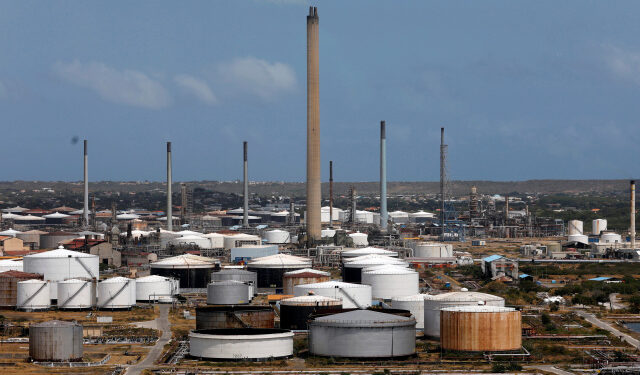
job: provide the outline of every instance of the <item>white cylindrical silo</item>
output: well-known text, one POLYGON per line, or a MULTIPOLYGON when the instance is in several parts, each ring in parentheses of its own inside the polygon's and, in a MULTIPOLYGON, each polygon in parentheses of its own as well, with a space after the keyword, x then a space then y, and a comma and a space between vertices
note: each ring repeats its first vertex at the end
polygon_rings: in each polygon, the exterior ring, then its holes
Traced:
POLYGON ((351 233, 348 235, 353 241, 354 246, 359 247, 369 246, 368 245, 368 235, 365 233, 355 232, 357 233, 351 233))
POLYGON ((17 282, 17 308, 23 310, 39 310, 48 309, 51 307, 50 288, 47 281, 33 279, 35 280, 31 280, 21 281, 17 282))
POLYGON ((209 233, 204 235, 203 236, 203 237, 208 238, 210 242, 210 248, 213 249, 219 249, 224 248, 224 235, 219 233, 209 233))
POLYGON ((411 295, 399 297, 394 297, 392 300, 392 307, 395 309, 399 309, 406 310, 410 311, 416 320, 416 329, 424 330, 424 302, 426 294, 414 294, 416 295, 411 295))
POLYGON ((171 298, 174 287, 174 282, 170 278, 154 275, 143 277, 136 279, 136 299, 139 301, 155 301, 162 299, 171 298))
POLYGON ((12 270, 19 271, 23 272, 23 262, 22 260, 10 259, 3 259, 5 260, 0 260, 0 273, 12 270))
POLYGON ((583 222, 579 220, 570 220, 568 223, 568 234, 571 235, 582 235, 583 233, 583 222))
POLYGON ((93 288, 92 282, 78 279, 71 279, 57 282, 57 303, 58 309, 85 309, 93 307, 95 300, 95 291, 93 288))
POLYGON ((370 285, 372 288, 372 297, 382 299, 389 300, 395 297, 400 297, 419 293, 419 277, 418 273, 408 268, 393 266, 389 266, 369 271, 362 272, 362 284, 370 285))
POLYGON ((105 309, 126 309, 131 308, 134 303, 135 305, 135 288, 134 281, 128 278, 122 277, 115 277, 101 281, 98 285, 98 308, 105 309), (132 297, 132 290, 134 294, 132 297))
POLYGON ((596 219, 592 221, 592 234, 598 236, 599 236, 602 232, 607 230, 607 220, 605 219, 596 219))
POLYGON ((622 238, 621 235, 614 232, 602 232, 600 236, 600 243, 609 243, 613 244, 616 243, 620 244, 622 242, 622 238))
POLYGON ((413 256, 420 258, 432 258, 453 257, 453 248, 451 244, 438 243, 434 242, 418 242, 413 245, 413 256))
POLYGON ((207 304, 216 305, 228 305, 247 304, 251 302, 252 292, 251 284, 245 282, 233 280, 224 280, 226 281, 213 282, 207 285, 207 304))
POLYGON ((505 303, 504 298, 498 296, 476 292, 461 291, 459 292, 453 292, 436 295, 431 295, 425 296, 424 305, 424 332, 426 336, 440 338, 440 310, 447 307, 470 306, 476 306, 480 305, 504 307, 505 303))
POLYGON ((343 258, 343 280, 347 282, 352 282, 357 283, 361 282, 362 276, 362 269, 380 265, 396 265, 406 267, 407 263, 399 259, 383 255, 372 254, 353 258, 343 258))
POLYGON ((342 304, 343 308, 363 308, 371 306, 372 298, 372 293, 371 286, 367 285, 347 283, 338 281, 330 281, 319 283, 298 285, 294 286, 294 296, 303 296, 313 294, 334 298, 342 300, 342 304))
POLYGON ((268 244, 283 244, 291 242, 291 236, 289 232, 284 230, 274 229, 275 230, 268 231, 264 233, 264 238, 268 244))
POLYGON ((567 237, 567 238, 569 242, 577 242, 585 244, 588 244, 588 237, 587 235, 579 234, 572 234, 567 237))

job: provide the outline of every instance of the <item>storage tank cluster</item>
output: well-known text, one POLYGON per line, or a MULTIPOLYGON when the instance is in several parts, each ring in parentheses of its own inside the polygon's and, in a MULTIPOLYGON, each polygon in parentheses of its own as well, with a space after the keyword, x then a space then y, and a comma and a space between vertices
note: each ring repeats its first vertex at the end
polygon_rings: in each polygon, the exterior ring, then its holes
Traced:
POLYGON ((283 286, 283 277, 286 272, 307 268, 311 268, 312 262, 310 259, 283 254, 278 254, 254 259, 248 263, 247 267, 248 271, 257 272, 258 288, 279 288, 283 286))
POLYGON ((474 306, 484 305, 485 306, 491 306, 504 307, 505 303, 504 298, 488 294, 476 292, 470 292, 463 288, 461 292, 453 292, 436 295, 426 295, 424 301, 424 332, 425 336, 436 338, 440 338, 440 311, 445 308, 451 307, 474 306))
POLYGON ((364 269, 362 272, 362 284, 370 285, 372 289, 372 297, 385 300, 390 300, 395 297, 419 294, 419 273, 411 269, 393 265, 386 265, 370 269, 364 269))
POLYGON ((443 308, 441 312, 440 323, 440 336, 442 349, 454 351, 471 351, 475 352, 498 351, 516 351, 521 349, 522 342, 521 313, 513 308, 494 306, 459 306, 443 308))
POLYGON ((309 350, 311 354, 322 356, 362 358, 377 358, 410 356, 415 353, 415 330, 416 322, 413 317, 406 317, 367 310, 354 310, 348 312, 319 317, 309 322, 309 350))
POLYGON ((83 354, 83 331, 82 326, 74 322, 54 320, 30 325, 29 330, 29 355, 32 360, 42 362, 56 362, 81 361, 83 354))
POLYGON ((307 295, 284 299, 280 301, 280 327, 285 329, 298 330, 304 330, 308 329, 308 322, 310 315, 318 311, 318 309, 342 309, 342 302, 340 299, 317 295, 307 295))
POLYGON ((343 259, 343 280, 346 282, 360 283, 362 279, 362 269, 370 267, 384 265, 393 265, 405 267, 409 266, 407 263, 399 259, 383 255, 373 254, 352 258, 347 258, 343 259))
POLYGON ((330 281, 330 275, 328 272, 307 268, 303 269, 286 272, 283 276, 283 293, 286 295, 294 295, 294 287, 297 285, 308 284, 312 284, 330 281))
POLYGON ((372 300, 372 289, 369 285, 349 283, 338 281, 330 281, 321 283, 298 285, 294 287, 294 296, 307 296, 311 294, 328 297, 341 300, 343 308, 365 308, 371 306, 372 300))

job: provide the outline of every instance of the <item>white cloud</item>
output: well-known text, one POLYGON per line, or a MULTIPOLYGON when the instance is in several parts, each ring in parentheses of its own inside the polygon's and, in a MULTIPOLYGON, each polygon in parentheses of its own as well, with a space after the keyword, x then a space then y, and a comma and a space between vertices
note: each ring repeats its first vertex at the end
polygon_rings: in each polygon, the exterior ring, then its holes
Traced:
POLYGON ((61 78, 76 85, 90 89, 106 100, 116 103, 152 109, 158 109, 168 106, 171 101, 170 95, 162 84, 150 78, 142 72, 131 70, 118 70, 98 62, 82 63, 77 60, 70 63, 60 62, 54 65, 54 72, 61 78))
POLYGON ((605 46, 606 51, 605 58, 605 62, 612 73, 619 78, 633 83, 640 86, 640 53, 632 51, 627 51, 612 45, 605 46))
POLYGON ((278 62, 271 63, 267 61, 251 57, 236 59, 228 63, 223 63, 218 66, 218 73, 221 78, 240 91, 247 92, 268 100, 273 99, 281 94, 295 90, 297 84, 295 73, 292 67, 287 64, 278 62))
POLYGON ((186 92, 194 96, 205 104, 212 105, 217 103, 217 99, 216 97, 206 82, 189 75, 183 74, 175 76, 174 80, 178 86, 182 88, 186 92))

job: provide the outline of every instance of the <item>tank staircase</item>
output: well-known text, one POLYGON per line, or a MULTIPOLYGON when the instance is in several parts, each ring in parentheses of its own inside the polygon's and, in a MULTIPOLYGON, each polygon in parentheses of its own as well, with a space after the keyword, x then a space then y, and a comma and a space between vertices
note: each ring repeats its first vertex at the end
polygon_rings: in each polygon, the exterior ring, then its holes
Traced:
POLYGON ((240 318, 242 317, 238 316, 235 312, 227 312, 227 315, 241 324, 243 328, 251 328, 251 326, 249 325, 240 318))
POLYGON ((106 301, 100 306, 97 307, 102 308, 104 307, 110 303, 117 297, 126 289, 130 286, 129 285, 130 281, 127 281, 123 286, 106 301))
POLYGON ((61 304, 58 305, 59 308, 64 308, 67 304, 67 303, 73 299, 82 291, 86 288, 89 283, 83 283, 81 287, 74 293, 61 304))
POLYGON ((338 287, 337 288, 342 291, 345 296, 360 309, 364 309, 365 307, 363 306, 347 292, 344 288, 338 287))
POLYGON ((23 302, 23 305, 26 306, 46 287, 50 287, 48 283, 45 283, 41 285, 39 289, 23 302))
POLYGON ((74 259, 82 266, 91 278, 97 278, 87 266, 82 261, 79 257, 75 257, 74 259))

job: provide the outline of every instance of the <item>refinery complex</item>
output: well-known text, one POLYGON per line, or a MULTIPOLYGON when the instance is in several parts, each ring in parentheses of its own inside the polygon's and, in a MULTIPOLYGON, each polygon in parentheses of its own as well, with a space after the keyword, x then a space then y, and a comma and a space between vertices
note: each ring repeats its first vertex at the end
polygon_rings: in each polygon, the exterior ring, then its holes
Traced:
POLYGON ((238 192, 225 201, 198 198, 198 183, 173 181, 172 151, 184 146, 169 142, 156 146, 166 152, 166 172, 155 202, 146 206, 107 198, 122 194, 90 189, 91 140, 83 140, 83 184, 72 183, 66 206, 51 188, 23 189, 1 203, 0 222, 0 367, 12 374, 66 373, 71 374, 388 374, 453 373, 640 374, 640 248, 636 244, 635 180, 624 180, 624 189, 599 201, 605 207, 613 199, 623 200, 624 212, 592 210, 585 217, 567 203, 547 202, 543 212, 537 208, 547 198, 533 193, 483 191, 474 183, 454 191, 449 176, 445 127, 438 126, 440 160, 427 167, 439 171, 438 191, 420 196, 388 191, 387 173, 387 122, 371 124, 380 135, 370 162, 380 169, 375 191, 359 192, 356 184, 334 184, 334 163, 321 164, 320 47, 320 16, 315 6, 306 14, 307 76, 306 180, 303 193, 261 194, 253 191, 258 184, 250 179, 251 144, 238 144, 238 168, 242 163, 242 181, 238 181, 238 192), (408 206, 424 204, 420 209, 396 209, 400 201, 408 206), (321 182, 321 170, 329 171, 329 182, 321 182))

